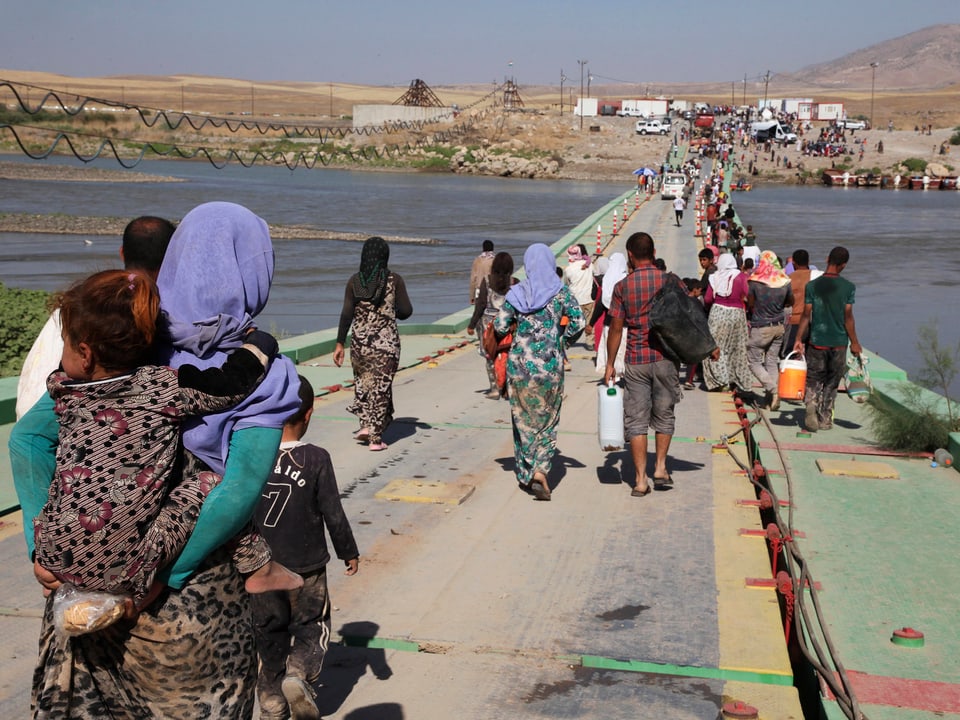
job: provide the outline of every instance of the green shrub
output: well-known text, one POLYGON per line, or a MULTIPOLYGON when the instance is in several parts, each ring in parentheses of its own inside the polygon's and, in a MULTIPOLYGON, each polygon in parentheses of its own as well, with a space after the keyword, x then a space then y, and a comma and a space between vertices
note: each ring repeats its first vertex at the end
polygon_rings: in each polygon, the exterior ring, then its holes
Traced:
POLYGON ((957 128, 955 132, 950 136, 949 141, 950 145, 960 145, 960 128, 957 128))
POLYGON ((936 320, 918 327, 917 349, 922 365, 915 378, 917 384, 905 383, 901 386, 902 404, 886 401, 878 394, 871 394, 869 408, 871 425, 876 438, 881 445, 892 449, 930 452, 947 445, 950 433, 960 430, 954 401, 949 397, 949 388, 960 370, 960 342, 955 349, 940 345, 936 320), (946 399, 944 414, 940 396, 932 396, 922 388, 938 392, 946 399))
POLYGON ((937 324, 935 320, 918 327, 917 351, 923 364, 917 374, 916 380, 921 386, 942 394, 946 398, 948 423, 956 430, 958 422, 949 393, 951 385, 960 370, 960 341, 955 348, 944 347, 940 344, 937 324))
POLYGON ((921 158, 907 158, 901 163, 911 172, 924 172, 927 166, 927 161, 921 158))
POLYGON ((116 115, 110 112, 85 112, 80 115, 82 124, 86 124, 98 122, 107 125, 115 124, 118 121, 116 115))
POLYGON ((877 393, 871 393, 868 407, 871 427, 875 438, 882 447, 895 450, 904 450, 920 452, 931 452, 938 448, 946 447, 951 427, 947 419, 923 401, 920 387, 905 382, 902 387, 903 406, 885 400, 877 393))
POLYGON ((50 295, 43 291, 8 288, 0 282, 0 376, 14 376, 19 374, 25 357, 48 317, 47 305, 50 295))
POLYGON ((57 111, 40 110, 32 115, 19 109, 15 109, 0 107, 0 123, 4 123, 13 125, 24 124, 35 124, 63 119, 64 113, 57 111))

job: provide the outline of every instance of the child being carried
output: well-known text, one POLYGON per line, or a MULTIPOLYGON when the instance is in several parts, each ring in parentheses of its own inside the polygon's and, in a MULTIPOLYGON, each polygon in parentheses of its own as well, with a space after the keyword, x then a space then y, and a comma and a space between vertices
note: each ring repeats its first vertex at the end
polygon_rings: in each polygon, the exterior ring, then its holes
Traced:
MULTIPOLYGON (((132 616, 157 596, 163 587, 154 582, 157 571, 175 559, 191 534, 204 499, 221 478, 214 472, 186 472, 180 439, 181 422, 190 416, 226 410, 244 399, 262 379, 278 347, 274 337, 256 330, 247 335, 243 347, 233 352, 221 368, 201 370, 186 364, 178 370, 152 364, 160 298, 155 283, 146 274, 121 270, 99 272, 74 285, 59 298, 64 344, 61 368, 47 379, 60 424, 55 477, 45 506, 34 521, 35 563, 65 583, 58 591, 58 628, 73 635, 100 629, 124 615, 132 616)), ((271 561, 269 549, 261 537, 248 533, 238 540, 234 558, 250 593, 301 587, 302 577, 271 561)))

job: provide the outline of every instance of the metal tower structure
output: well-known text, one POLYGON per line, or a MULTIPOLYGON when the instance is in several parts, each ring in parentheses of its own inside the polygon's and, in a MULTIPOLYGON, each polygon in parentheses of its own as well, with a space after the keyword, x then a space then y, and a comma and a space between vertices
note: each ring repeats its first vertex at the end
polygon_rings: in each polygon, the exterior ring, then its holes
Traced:
POLYGON ((444 105, 426 83, 420 79, 415 79, 411 83, 409 88, 406 93, 392 104, 396 105, 423 107, 444 107, 444 105))
POLYGON ((519 109, 524 107, 523 99, 520 96, 518 87, 513 79, 505 80, 503 95, 503 105, 505 110, 519 109))

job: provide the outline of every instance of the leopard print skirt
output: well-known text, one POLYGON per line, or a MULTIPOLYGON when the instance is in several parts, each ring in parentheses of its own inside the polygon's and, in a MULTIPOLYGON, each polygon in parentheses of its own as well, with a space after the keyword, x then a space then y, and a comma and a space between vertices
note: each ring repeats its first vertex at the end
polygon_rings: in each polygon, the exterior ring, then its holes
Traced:
POLYGON ((135 624, 123 620, 99 632, 72 638, 62 638, 53 630, 52 599, 47 602, 41 630, 39 662, 34 674, 32 707, 35 718, 78 719, 213 718, 239 720, 252 717, 256 679, 256 654, 248 601, 241 578, 225 553, 214 553, 180 592, 167 590, 141 614, 135 624))

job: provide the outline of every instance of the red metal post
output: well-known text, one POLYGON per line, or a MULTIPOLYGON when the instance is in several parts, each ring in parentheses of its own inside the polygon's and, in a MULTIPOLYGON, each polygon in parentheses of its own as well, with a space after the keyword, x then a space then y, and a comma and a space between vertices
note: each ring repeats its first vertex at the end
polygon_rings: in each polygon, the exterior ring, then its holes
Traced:
POLYGON ((784 571, 780 571, 777 575, 777 591, 784 597, 785 605, 785 617, 784 621, 785 631, 785 639, 789 642, 790 633, 794 611, 795 601, 795 596, 793 579, 784 571))

